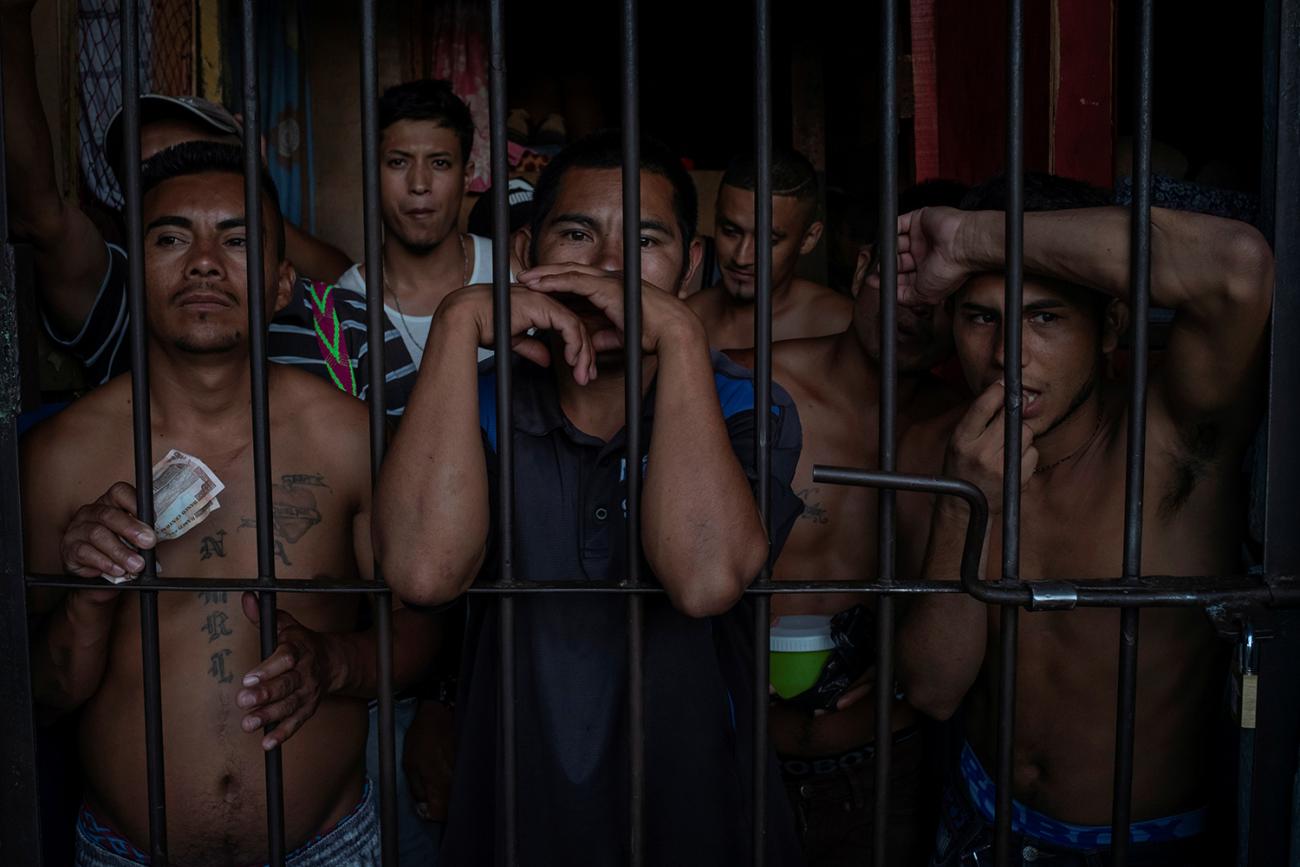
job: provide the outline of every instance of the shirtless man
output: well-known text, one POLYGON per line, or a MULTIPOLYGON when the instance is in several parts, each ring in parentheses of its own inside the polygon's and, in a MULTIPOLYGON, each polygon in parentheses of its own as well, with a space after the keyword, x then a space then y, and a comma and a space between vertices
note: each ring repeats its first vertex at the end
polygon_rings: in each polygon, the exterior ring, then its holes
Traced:
MULTIPOLYGON (((817 178, 811 163, 795 150, 777 149, 772 158, 772 274, 773 340, 781 340, 839 334, 847 328, 854 308, 851 299, 825 286, 795 276, 798 260, 818 246, 824 225, 817 217, 817 178)), ((756 169, 752 155, 735 158, 723 176, 716 203, 715 238, 722 283, 689 296, 687 303, 705 324, 711 346, 721 349, 753 347, 754 331, 756 247, 754 200, 756 169)))
MULTIPOLYGON (((1070 185, 1043 182, 1029 202, 1025 221, 1023 321, 1024 452, 1022 462, 1021 572, 1025 579, 1109 577, 1121 570, 1128 384, 1107 377, 1107 361, 1127 323, 1129 215, 1114 207, 1068 210, 1076 200, 1070 185)), ((1245 223, 1153 208, 1151 286, 1152 303, 1177 310, 1163 362, 1152 374, 1149 389, 1142 573, 1195 576, 1237 569, 1243 486, 1238 467, 1262 402, 1261 363, 1273 283, 1273 259, 1263 238, 1245 223)), ((1109 849, 1119 611, 1081 609, 1021 618, 1015 751, 1016 845, 1026 862, 1060 852, 1053 864, 1080 864, 1109 849)), ((951 436, 944 474, 970 480, 986 492, 991 514, 984 565, 987 579, 997 578, 1000 561, 1003 416, 1004 213, 928 208, 899 218, 900 302, 953 303, 955 345, 975 400, 951 436)), ((1142 614, 1130 863, 1185 865, 1204 858, 1205 755, 1221 685, 1214 635, 1202 611, 1152 608, 1142 614)), ((995 756, 998 611, 961 594, 918 598, 899 632, 900 676, 911 704, 938 719, 950 717, 966 697, 966 745, 947 801, 933 865, 964 865, 989 845, 993 787, 986 770, 995 756)), ((937 504, 925 570, 934 579, 957 580, 966 508, 945 498, 937 504)))
MULTIPOLYGON (((868 246, 860 251, 853 284, 855 298, 852 324, 835 336, 782 341, 773 345, 773 378, 790 392, 804 423, 804 445, 792 485, 806 506, 773 570, 775 580, 872 580, 877 576, 877 494, 867 488, 814 484, 811 474, 814 464, 878 467, 879 287, 866 288, 873 261, 868 246)), ((810 867, 857 864, 872 850, 875 720, 871 663, 875 648, 872 598, 851 594, 777 594, 772 599, 772 614, 857 617, 857 653, 848 652, 840 681, 827 681, 789 701, 775 700, 770 707, 769 724, 810 867)), ((942 466, 946 437, 962 411, 963 396, 929 372, 952 354, 951 323, 942 305, 898 308, 897 357, 899 370, 896 438, 901 471, 936 474, 942 466)), ((924 858, 925 834, 922 767, 925 749, 916 713, 906 702, 895 701, 892 722, 894 745, 890 799, 892 808, 889 864, 912 864, 924 858)), ((911 578, 920 573, 932 506, 929 496, 898 494, 897 574, 911 578)), ((752 349, 728 353, 743 363, 752 365, 752 349)))
MULTIPOLYGON (((376 797, 365 776, 366 698, 378 691, 374 635, 358 631, 358 596, 282 594, 278 623, 279 647, 262 663, 255 601, 215 591, 159 595, 168 833, 175 862, 234 865, 263 862, 266 856, 263 751, 284 743, 286 846, 300 851, 302 864, 375 863, 376 797)), ((144 199, 153 454, 175 449, 200 458, 226 483, 219 509, 186 536, 157 545, 158 558, 171 576, 230 577, 257 575, 252 467, 242 151, 233 146, 194 142, 179 146, 150 164, 144 199)), ((149 846, 139 620, 135 597, 106 587, 33 600, 42 617, 33 642, 34 693, 39 704, 52 711, 80 710, 80 740, 87 785, 78 831, 79 864, 137 864, 149 846)), ((23 447, 26 549, 31 571, 92 576, 138 572, 144 563, 135 548, 153 547, 155 535, 135 518, 131 440, 131 378, 120 376, 29 433, 23 447)), ((368 425, 365 407, 316 377, 273 364, 268 374, 277 574, 292 579, 368 577, 372 557, 369 537, 370 481, 365 461, 368 425)), ((282 223, 270 179, 263 177, 267 315, 288 297, 294 272, 283 258, 282 223)), ((422 671, 432 648, 425 615, 402 609, 394 616, 396 680, 407 683, 422 671)))

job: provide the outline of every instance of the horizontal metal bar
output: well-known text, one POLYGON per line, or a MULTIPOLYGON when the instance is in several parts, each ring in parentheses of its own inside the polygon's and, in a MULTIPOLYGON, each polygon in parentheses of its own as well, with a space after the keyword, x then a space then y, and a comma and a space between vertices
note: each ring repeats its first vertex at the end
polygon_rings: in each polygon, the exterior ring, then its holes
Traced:
POLYGON ((387 585, 371 582, 349 581, 327 579, 263 581, 255 578, 236 579, 180 577, 160 579, 146 586, 134 582, 111 586, 103 579, 28 573, 24 577, 29 587, 47 587, 71 589, 92 589, 96 590, 115 589, 123 592, 158 591, 186 592, 215 591, 241 592, 246 591, 260 592, 267 591, 298 593, 351 593, 387 595, 391 592, 387 585))
MULTIPOLYGON (((1192 607, 1234 603, 1257 602, 1282 607, 1300 606, 1300 575, 1261 576, 1255 575, 1230 575, 1222 576, 1144 576, 1134 584, 1119 584, 1119 578, 1060 579, 1042 583, 1057 593, 1067 588, 1078 594, 1077 607, 1109 607, 1127 605, 1153 607, 1192 607)), ((268 590, 293 593, 349 593, 389 595, 389 587, 366 582, 315 579, 311 581, 279 581, 270 586, 253 579, 174 578, 162 579, 146 588, 132 582, 116 588, 124 592, 155 590, 172 592, 268 590)), ((898 579, 887 585, 865 578, 861 581, 757 581, 745 590, 748 595, 769 595, 848 592, 869 595, 891 594, 910 595, 966 592, 959 583, 916 579, 898 579)), ((485 582, 472 586, 468 593, 482 595, 561 593, 662 595, 662 586, 630 586, 618 581, 520 581, 507 583, 485 582)), ((986 587, 1016 594, 1015 600, 1004 604, 1046 611, 1058 607, 1052 600, 1040 605, 1033 596, 1043 597, 1038 582, 993 582, 986 587)), ((71 589, 106 589, 102 579, 36 574, 24 575, 29 587, 51 587, 71 589)))

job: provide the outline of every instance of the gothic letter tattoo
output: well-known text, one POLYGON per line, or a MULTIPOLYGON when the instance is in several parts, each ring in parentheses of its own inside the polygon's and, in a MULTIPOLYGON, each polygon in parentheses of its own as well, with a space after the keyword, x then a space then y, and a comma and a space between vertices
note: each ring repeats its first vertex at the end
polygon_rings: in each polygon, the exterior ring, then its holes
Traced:
POLYGON ((208 675, 212 677, 219 683, 230 683, 233 679, 233 674, 227 672, 225 661, 232 651, 229 649, 221 649, 211 655, 208 675))

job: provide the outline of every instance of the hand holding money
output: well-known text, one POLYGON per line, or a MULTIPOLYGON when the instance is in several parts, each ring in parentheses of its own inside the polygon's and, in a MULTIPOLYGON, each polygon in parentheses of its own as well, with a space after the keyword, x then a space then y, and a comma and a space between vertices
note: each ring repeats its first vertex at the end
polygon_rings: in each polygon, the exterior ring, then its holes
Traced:
POLYGON ((153 468, 155 524, 159 539, 164 541, 178 538, 200 523, 213 511, 220 507, 216 497, 224 488, 224 483, 199 459, 172 448, 153 468))
POLYGON ((201 460, 172 449, 153 469, 156 522, 153 529, 136 518, 136 490, 124 481, 114 485, 94 503, 84 506, 75 514, 62 539, 63 564, 66 571, 84 577, 100 576, 116 584, 136 578, 144 568, 144 558, 137 552, 154 547, 158 541, 178 538, 200 523, 220 505, 216 497, 225 486, 201 460))
POLYGON ((82 506, 74 515, 61 540, 61 553, 65 571, 83 577, 104 577, 116 583, 126 580, 128 575, 137 574, 144 568, 144 560, 137 550, 152 548, 156 543, 156 532, 135 517, 136 495, 134 486, 120 481, 93 503, 82 506))

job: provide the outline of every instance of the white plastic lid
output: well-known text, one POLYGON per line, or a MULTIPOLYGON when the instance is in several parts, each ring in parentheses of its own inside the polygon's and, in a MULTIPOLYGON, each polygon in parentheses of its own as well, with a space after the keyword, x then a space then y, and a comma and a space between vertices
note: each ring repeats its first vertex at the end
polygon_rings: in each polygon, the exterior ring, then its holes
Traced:
POLYGON ((811 652, 831 650, 835 645, 831 632, 831 617, 819 615, 789 615, 779 617, 770 629, 769 649, 773 652, 811 652))

